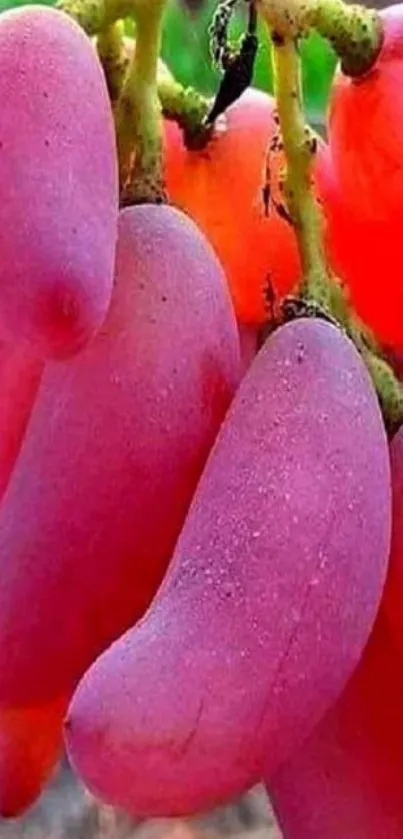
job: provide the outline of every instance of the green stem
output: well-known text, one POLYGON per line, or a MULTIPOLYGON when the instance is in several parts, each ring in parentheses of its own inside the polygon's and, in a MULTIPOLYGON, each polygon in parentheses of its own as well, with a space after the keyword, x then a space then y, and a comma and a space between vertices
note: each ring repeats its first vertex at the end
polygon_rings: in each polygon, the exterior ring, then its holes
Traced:
POLYGON ((123 204, 148 201, 161 201, 164 196, 162 170, 162 125, 161 108, 158 96, 157 77, 161 22, 164 5, 164 0, 153 0, 151 4, 139 3, 135 13, 136 27, 136 41, 133 57, 116 108, 116 123, 120 180, 123 204))
POLYGON ((258 10, 273 32, 284 38, 297 38, 305 34, 311 28, 315 28, 320 34, 331 42, 341 61, 343 71, 348 75, 357 76, 364 74, 372 67, 381 49, 383 38, 383 31, 381 18, 377 12, 358 5, 350 5, 340 0, 256 0, 258 10))
POLYGON ((82 27, 89 36, 93 36, 97 35, 119 20, 132 15, 133 4, 132 0, 91 0, 91 3, 86 0, 58 0, 56 7, 68 14, 71 17, 82 27))
POLYGON ((312 168, 316 152, 316 138, 306 126, 304 117, 299 53, 295 39, 285 38, 276 34, 273 47, 274 80, 280 126, 287 163, 287 173, 285 187, 285 196, 290 214, 294 222, 301 260, 303 277, 300 289, 300 297, 307 308, 311 307, 313 314, 323 313, 338 323, 356 345, 370 374, 378 396, 387 429, 392 435, 403 422, 403 389, 392 369, 380 355, 374 341, 369 338, 345 299, 340 285, 332 275, 327 264, 324 246, 322 212, 313 195, 312 180, 312 168))
POLYGON ((136 44, 128 69, 122 71, 124 77, 115 74, 114 82, 121 85, 120 95, 116 103, 115 114, 121 195, 122 203, 159 202, 164 199, 162 168, 162 118, 157 86, 157 74, 162 16, 166 0, 69 0, 59 0, 59 7, 76 19, 89 35, 98 35, 110 42, 112 37, 111 49, 116 59, 117 53, 114 25, 117 20, 128 17, 136 22, 136 44))
POLYGON ((205 128, 204 121, 210 106, 210 102, 193 88, 184 88, 169 74, 158 73, 158 92, 163 112, 165 118, 176 121, 183 132, 187 147, 192 148, 204 145, 211 133, 211 127, 205 128))
MULTIPOLYGON (((173 76, 162 60, 158 58, 157 73, 157 91, 163 115, 166 119, 175 121, 183 132, 185 143, 188 148, 199 148, 204 146, 211 135, 212 127, 205 127, 205 119, 210 107, 210 101, 192 87, 184 88, 173 76)), ((108 27, 97 36, 97 50, 104 70, 111 102, 114 109, 121 95, 128 69, 133 59, 135 48, 135 42, 134 38, 125 37, 122 22, 118 21, 108 27)), ((119 134, 122 135, 123 126, 119 126, 119 134)), ((130 143, 130 129, 128 135, 128 143, 130 143)))
POLYGON ((112 107, 114 107, 119 97, 127 70, 129 61, 125 51, 124 32, 123 24, 120 20, 109 26, 100 33, 97 38, 97 51, 104 70, 107 85, 112 107))
POLYGON ((282 38, 276 40, 273 49, 274 90, 276 98, 282 136, 287 162, 287 172, 285 186, 285 197, 289 211, 294 223, 301 258, 303 278, 301 289, 302 296, 313 299, 326 310, 331 309, 331 290, 323 243, 321 212, 312 192, 312 169, 315 158, 317 138, 306 126, 303 109, 300 60, 295 40, 282 38))

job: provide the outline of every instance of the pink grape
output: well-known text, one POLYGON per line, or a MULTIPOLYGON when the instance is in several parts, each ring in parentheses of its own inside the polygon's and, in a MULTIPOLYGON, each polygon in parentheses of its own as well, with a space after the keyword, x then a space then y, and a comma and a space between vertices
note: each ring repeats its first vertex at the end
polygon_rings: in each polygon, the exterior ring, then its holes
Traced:
POLYGON ((0 703, 9 705, 32 704, 72 690, 79 677, 97 654, 136 620, 148 606, 171 555, 204 463, 240 378, 239 343, 235 319, 223 272, 211 247, 190 219, 171 207, 140 206, 123 211, 120 216, 115 291, 107 321, 95 340, 76 358, 47 365, 21 453, 0 510, 0 669, 0 703))
POLYGON ((38 5, 8 11, 0 15, 0 190, 2 198, 0 208, 0 336, 6 341, 27 340, 38 355, 58 357, 74 353, 89 340, 104 320, 111 298, 117 228, 118 194, 117 169, 113 119, 102 68, 90 40, 79 26, 62 12, 38 5))
POLYGON ((400 655, 382 609, 374 631, 361 663, 341 698, 290 762, 281 769, 274 779, 269 778, 268 787, 285 839, 401 839, 403 832, 403 780, 402 771, 403 749, 403 672, 400 655))
POLYGON ((27 347, 0 344, 0 500, 5 491, 22 443, 26 428, 36 397, 43 369, 43 362, 34 356, 27 347))
POLYGON ((145 617, 93 663, 76 690, 67 717, 66 740, 72 762, 88 787, 103 799, 140 816, 182 814, 204 809, 233 798, 259 779, 267 760, 273 772, 294 750, 338 696, 360 656, 374 620, 384 581, 390 537, 390 481, 387 442, 377 400, 367 373, 353 345, 333 326, 324 322, 303 319, 280 328, 263 346, 240 385, 203 472, 164 582, 145 617))

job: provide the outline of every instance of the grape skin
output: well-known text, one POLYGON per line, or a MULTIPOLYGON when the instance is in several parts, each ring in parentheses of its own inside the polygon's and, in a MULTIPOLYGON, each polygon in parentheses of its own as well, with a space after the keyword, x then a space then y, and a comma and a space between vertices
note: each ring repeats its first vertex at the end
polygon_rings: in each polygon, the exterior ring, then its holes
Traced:
POLYGON ((377 400, 367 373, 353 345, 333 326, 322 321, 299 320, 277 330, 256 357, 240 386, 209 457, 162 586, 143 620, 106 651, 83 677, 70 707, 66 733, 70 757, 83 780, 98 796, 139 816, 177 815, 209 808, 232 798, 260 779, 264 768, 272 773, 295 750, 341 691, 361 655, 376 614, 385 577, 390 537, 390 480, 387 442, 377 400))
POLYGON ((401 767, 403 748, 403 724, 401 711, 403 700, 403 674, 400 655, 382 607, 375 628, 362 660, 342 696, 299 751, 274 779, 268 778, 268 788, 285 839, 393 839, 401 839, 403 827, 403 785, 401 767))
POLYGON ((28 342, 36 354, 46 358, 60 358, 78 352, 91 338, 104 320, 111 299, 117 229, 118 191, 116 148, 113 119, 102 68, 90 40, 76 23, 63 13, 46 7, 30 6, 1 13, 0 21, 0 191, 2 198, 0 206, 0 337, 7 342, 28 342))
POLYGON ((210 246, 190 219, 171 207, 144 206, 124 210, 120 215, 115 294, 108 318, 99 335, 80 355, 66 362, 47 364, 27 435, 0 510, 0 670, 0 704, 29 705, 72 690, 83 671, 101 650, 135 621, 147 607, 165 570, 207 456, 241 375, 237 328, 223 272, 210 246))
POLYGON ((2 818, 16 818, 36 800, 61 754, 62 748, 62 723, 67 704, 67 697, 58 697, 43 705, 20 708, 0 708, 0 814, 2 818))
MULTIPOLYGON (((282 296, 292 290, 300 275, 300 265, 295 234, 288 222, 281 218, 272 203, 269 214, 265 213, 263 197, 266 157, 277 127, 275 120, 275 99, 261 91, 249 88, 218 122, 212 138, 207 146, 200 151, 189 150, 185 147, 181 132, 175 123, 165 121, 165 175, 168 193, 172 201, 191 216, 198 223, 213 245, 226 272, 237 316, 242 324, 258 326, 267 320, 268 312, 265 300, 265 290, 269 281, 276 295, 282 296)), ((271 158, 271 196, 278 201, 282 200, 278 182, 285 157, 282 153, 271 158)))
POLYGON ((0 344, 0 500, 5 491, 22 443, 25 432, 35 401, 43 370, 43 362, 32 354, 28 348, 19 346, 15 347, 7 344, 0 344))

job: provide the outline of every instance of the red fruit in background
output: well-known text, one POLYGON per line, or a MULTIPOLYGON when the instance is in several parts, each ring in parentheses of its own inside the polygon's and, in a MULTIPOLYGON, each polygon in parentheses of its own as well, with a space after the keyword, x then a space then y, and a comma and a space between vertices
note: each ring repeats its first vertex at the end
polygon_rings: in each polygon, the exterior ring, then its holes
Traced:
POLYGON ((388 448, 378 404, 367 373, 352 344, 338 330, 324 321, 298 320, 276 331, 257 356, 239 387, 201 477, 164 582, 144 619, 97 659, 79 684, 68 713, 67 746, 74 765, 92 792, 140 817, 191 813, 231 799, 260 779, 267 756, 272 772, 287 759, 338 696, 359 659, 371 629, 381 595, 389 552, 390 484, 388 448))
MULTIPOLYGON (((274 118, 275 103, 273 98, 258 90, 248 89, 238 101, 227 110, 224 120, 218 120, 212 139, 202 151, 190 151, 186 149, 179 128, 172 122, 165 123, 165 173, 167 188, 171 200, 195 220, 212 243, 226 272, 237 316, 242 323, 259 325, 267 319, 264 294, 269 279, 277 295, 281 296, 290 291, 299 278, 300 268, 297 246, 293 231, 289 224, 271 207, 269 217, 265 216, 262 194, 266 156, 270 142, 276 130, 274 118)), ((276 157, 271 174, 273 194, 277 200, 281 199, 277 182, 283 160, 276 157)))
POLYGON ((338 267, 351 289, 353 302, 359 313, 384 343, 403 347, 403 284, 401 274, 403 255, 403 242, 401 233, 403 218, 403 5, 397 5, 381 12, 384 28, 384 42, 380 53, 372 69, 364 77, 351 79, 340 72, 336 75, 332 89, 328 122, 328 138, 333 170, 333 179, 343 206, 342 213, 332 207, 333 198, 327 194, 334 190, 325 172, 320 188, 325 204, 330 204, 329 235, 333 243, 338 267))
POLYGON ((43 370, 43 362, 34 357, 27 347, 14 347, 10 345, 0 344, 0 500, 6 488, 21 446, 27 425, 35 400, 43 370))
POLYGON ((113 303, 104 326, 88 347, 74 359, 47 365, 18 462, 0 508, 0 704, 33 704, 70 690, 96 655, 140 616, 149 603, 168 563, 203 466, 240 378, 239 342, 234 315, 223 272, 212 249, 192 221, 173 208, 141 205, 121 212, 113 303))
POLYGON ((79 26, 62 12, 38 5, 8 11, 0 15, 0 254, 0 337, 7 341, 27 341, 38 355, 56 357, 73 354, 89 340, 104 320, 111 298, 117 228, 118 194, 116 154, 113 119, 102 68, 90 40, 79 26))
POLYGON ((338 702, 291 760, 274 778, 268 776, 268 790, 278 817, 284 839, 401 839, 403 832, 403 715, 403 672, 400 653, 381 610, 376 626, 361 663, 338 702))
POLYGON ((62 697, 40 706, 35 707, 4 709, 0 709, 0 817, 14 817, 20 814, 32 804, 40 793, 61 754, 62 748, 62 722, 66 707, 66 698, 62 697))

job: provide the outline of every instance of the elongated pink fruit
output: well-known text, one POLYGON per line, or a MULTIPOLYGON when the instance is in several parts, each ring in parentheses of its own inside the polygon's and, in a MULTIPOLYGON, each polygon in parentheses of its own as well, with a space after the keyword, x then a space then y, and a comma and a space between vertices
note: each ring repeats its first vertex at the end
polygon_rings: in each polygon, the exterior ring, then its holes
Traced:
POLYGON ((361 663, 335 707, 326 716, 308 740, 291 760, 272 780, 269 776, 268 789, 275 807, 285 839, 401 839, 403 832, 403 779, 402 772, 403 750, 403 675, 402 660, 382 611, 361 663))
POLYGON ((0 338, 9 341, 28 341, 39 356, 60 357, 74 353, 90 339, 104 320, 111 298, 117 228, 118 196, 117 168, 113 119, 102 68, 90 40, 79 26, 62 12, 41 6, 28 6, 0 14, 0 255, 0 338))
POLYGON ((239 343, 235 319, 221 266, 209 245, 192 221, 171 207, 143 206, 124 210, 120 216, 115 291, 107 321, 95 340, 79 355, 67 362, 48 363, 24 444, 0 511, 0 705, 31 705, 71 691, 86 668, 101 651, 143 614, 162 578, 207 457, 240 377, 239 343))
POLYGON ((299 320, 278 330, 260 351, 241 384, 208 461, 181 534, 166 579, 144 619, 98 659, 84 677, 72 701, 67 722, 67 746, 81 778, 101 797, 139 815, 178 814, 204 809, 235 796, 260 778, 266 761, 272 772, 291 754, 339 694, 359 658, 373 624, 385 576, 390 530, 390 481, 387 443, 378 404, 366 371, 352 344, 336 328, 322 321, 299 320))

